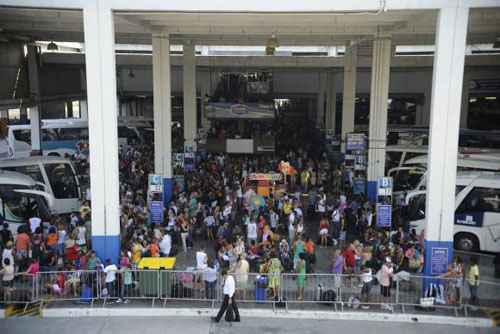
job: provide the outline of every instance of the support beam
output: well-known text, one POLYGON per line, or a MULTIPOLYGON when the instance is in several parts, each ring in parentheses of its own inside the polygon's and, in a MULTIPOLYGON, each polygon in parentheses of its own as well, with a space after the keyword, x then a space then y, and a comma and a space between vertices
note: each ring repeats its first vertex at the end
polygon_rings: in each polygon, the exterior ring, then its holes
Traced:
POLYGON ((377 193, 377 179, 384 176, 385 172, 385 153, 387 134, 387 123, 390 70, 391 52, 392 54, 391 41, 389 38, 377 38, 373 44, 372 72, 371 77, 370 107, 369 124, 369 135, 367 183, 367 194, 370 201, 376 201, 377 193))
POLYGON ((344 74, 342 112, 341 146, 341 151, 345 153, 346 137, 347 133, 354 132, 355 108, 356 86, 357 65, 358 61, 357 53, 358 45, 347 45, 344 57, 344 74))
POLYGON ((317 105, 316 124, 319 129, 323 129, 325 121, 324 122, 325 114, 325 104, 327 80, 326 73, 322 72, 318 72, 318 86, 317 105))
POLYGON ((184 144, 189 146, 196 150, 196 143, 195 141, 197 133, 197 116, 196 93, 196 68, 195 49, 195 45, 187 43, 183 45, 183 96, 184 130, 184 144))
POLYGON ((92 202, 92 247, 103 261, 109 258, 115 263, 117 263, 120 251, 120 220, 118 151, 116 89, 115 42, 113 14, 111 10, 102 7, 102 1, 87 4, 83 12, 85 41, 86 53, 85 51, 87 87, 89 133, 91 198, 92 202))
POLYGON ((327 100, 326 117, 326 121, 325 128, 328 130, 333 130, 334 134, 336 129, 335 123, 336 125, 336 94, 334 84, 334 75, 335 73, 331 71, 327 73, 327 100))
POLYGON ((170 47, 169 36, 165 34, 154 34, 152 38, 153 54, 153 96, 154 114, 155 166, 155 173, 163 176, 164 182, 164 203, 166 203, 171 199, 172 193, 172 164, 171 159, 172 155, 171 134, 171 79, 170 56, 170 47))
POLYGON ((38 47, 34 45, 28 45, 28 65, 29 87, 31 100, 35 102, 34 106, 30 107, 31 140, 31 155, 42 155, 41 146, 40 132, 41 120, 40 114, 41 114, 40 91, 39 80, 38 47))
POLYGON ((442 274, 435 271, 447 271, 447 264, 452 261, 453 248, 457 159, 461 102, 462 96, 465 50, 469 10, 465 8, 442 8, 439 13, 437 21, 436 46, 436 55, 434 59, 431 106, 430 132, 426 194, 425 261, 425 274, 429 275, 442 274), (448 263, 435 263, 440 258, 448 261, 448 263))

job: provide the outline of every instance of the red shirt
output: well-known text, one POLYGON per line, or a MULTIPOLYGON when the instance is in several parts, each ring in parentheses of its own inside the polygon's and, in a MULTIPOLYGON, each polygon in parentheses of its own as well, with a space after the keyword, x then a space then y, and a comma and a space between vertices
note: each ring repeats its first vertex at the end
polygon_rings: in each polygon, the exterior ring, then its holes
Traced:
POLYGON ((345 263, 347 267, 354 268, 355 266, 355 254, 353 250, 349 248, 346 250, 345 250, 343 254, 342 254, 345 259, 345 263))

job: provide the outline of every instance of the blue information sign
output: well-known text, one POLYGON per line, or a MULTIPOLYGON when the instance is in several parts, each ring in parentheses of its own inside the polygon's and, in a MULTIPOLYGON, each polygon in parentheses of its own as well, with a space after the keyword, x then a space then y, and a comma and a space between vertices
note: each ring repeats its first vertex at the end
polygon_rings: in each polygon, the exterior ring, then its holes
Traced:
POLYGON ((447 272, 448 260, 448 250, 447 248, 437 247, 432 247, 431 252, 431 275, 439 275, 444 273, 447 272))
POLYGON ((365 151, 366 149, 366 136, 363 134, 355 133, 351 133, 353 134, 347 134, 346 146, 346 150, 349 151, 365 151))
POLYGON ((150 204, 150 220, 152 224, 161 224, 163 221, 163 202, 159 201, 151 201, 150 204))
POLYGON ((355 178, 353 181, 353 193, 356 195, 366 194, 366 180, 363 178, 355 178))
POLYGON ((392 205, 381 204, 377 204, 376 210, 376 223, 377 227, 391 227, 392 221, 392 205))

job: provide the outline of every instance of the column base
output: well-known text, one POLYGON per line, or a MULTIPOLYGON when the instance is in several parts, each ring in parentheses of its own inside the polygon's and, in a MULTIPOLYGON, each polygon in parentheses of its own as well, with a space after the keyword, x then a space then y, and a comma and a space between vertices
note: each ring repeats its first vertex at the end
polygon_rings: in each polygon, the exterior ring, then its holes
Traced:
POLYGON ((377 181, 367 181, 367 196, 369 201, 372 202, 376 202, 377 200, 377 181))
POLYGON ((92 248, 100 259, 105 265, 106 260, 109 259, 115 264, 118 265, 119 258, 120 254, 120 235, 115 235, 113 236, 92 236, 92 248))
POLYGON ((171 178, 164 178, 163 181, 163 202, 165 207, 167 207, 169 203, 172 199, 173 195, 173 179, 171 178))

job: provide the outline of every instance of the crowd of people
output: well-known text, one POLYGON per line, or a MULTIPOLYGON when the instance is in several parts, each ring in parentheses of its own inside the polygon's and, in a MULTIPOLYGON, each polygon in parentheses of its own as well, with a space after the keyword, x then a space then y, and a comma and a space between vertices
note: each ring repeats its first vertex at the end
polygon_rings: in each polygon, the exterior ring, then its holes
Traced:
MULTIPOLYGON (((366 303, 376 278, 381 287, 381 296, 389 299, 393 277, 399 272, 421 273, 424 267, 423 236, 408 228, 400 218, 398 209, 394 211, 392 228, 377 228, 374 206, 363 194, 353 194, 352 173, 328 159, 326 155, 311 156, 306 149, 291 150, 281 155, 256 157, 219 154, 207 154, 198 156, 195 169, 184 174, 184 184, 176 183, 173 190, 173 197, 165 211, 162 224, 151 224, 147 204, 148 175, 153 172, 153 151, 146 145, 124 146, 120 151, 121 253, 116 264, 110 259, 99 259, 92 248, 91 227, 91 204, 87 201, 83 203, 80 210, 67 217, 55 217, 44 223, 37 217, 33 217, 13 235, 6 222, 1 232, 3 287, 12 287, 16 275, 34 275, 40 271, 102 270, 110 292, 116 281, 115 273, 125 270, 138 268, 141 258, 176 256, 194 247, 197 270, 202 270, 208 299, 211 295, 219 271, 235 274, 237 288, 245 292, 249 272, 265 275, 271 298, 279 299, 279 278, 282 273, 295 273, 299 301, 303 299, 306 274, 321 271, 346 275, 359 275, 363 286, 362 295, 366 303), (296 171, 286 178, 286 188, 283 193, 260 196, 247 180, 251 173, 275 172, 281 160, 289 161, 296 171), (318 265, 319 251, 328 263, 318 265)), ((453 264, 447 277, 464 277, 464 268, 460 261, 453 264)), ((54 289, 62 293, 69 287, 54 281, 54 289)), ((471 287, 479 280, 469 280, 471 287)))

